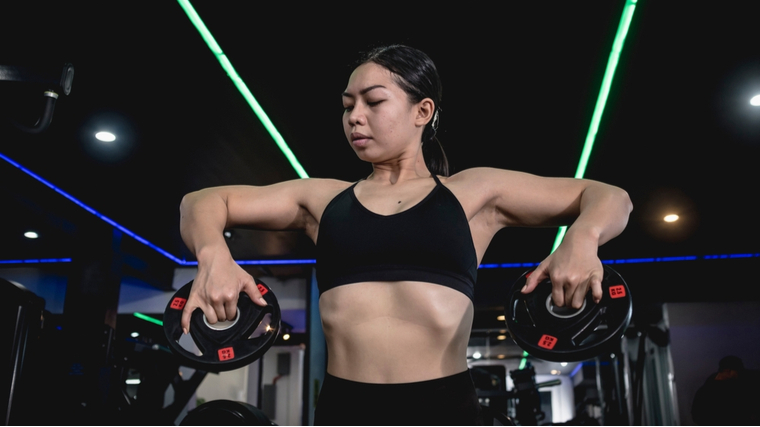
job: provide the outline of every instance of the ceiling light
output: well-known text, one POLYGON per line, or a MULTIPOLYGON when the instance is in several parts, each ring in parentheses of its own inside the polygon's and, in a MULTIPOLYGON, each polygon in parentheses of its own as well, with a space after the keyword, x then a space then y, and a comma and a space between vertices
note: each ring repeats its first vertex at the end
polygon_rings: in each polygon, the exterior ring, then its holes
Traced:
POLYGON ((482 355, 481 353, 476 351, 473 355, 472 357, 475 359, 479 359, 483 356, 482 355))
POLYGON ((497 357, 497 359, 506 359, 506 355, 502 354, 499 354, 497 357))
POLYGON ((562 362, 559 364, 564 367, 568 365, 568 363, 566 362, 562 362))
POLYGON ((139 337, 140 334, 137 332, 133 332, 129 335, 133 338, 135 338, 139 337))
POLYGON ((757 95, 750 99, 750 104, 754 106, 760 106, 760 95, 757 95))
POLYGON ((669 222, 674 222, 678 220, 679 218, 679 216, 675 214, 669 214, 664 217, 664 221, 669 222))
POLYGON ((506 340, 507 336, 506 338, 506 335, 499 335, 498 337, 497 335, 497 340, 506 340))
POLYGON ((505 320, 505 315, 499 315, 497 318, 498 321, 505 321, 506 319, 505 320))
POLYGON ((559 375, 562 373, 558 370, 551 370, 551 374, 554 375, 559 375))
POLYGON ((29 239, 36 239, 39 237, 38 233, 37 233, 33 231, 28 231, 24 233, 24 236, 29 239))
POLYGON ((95 136, 98 140, 105 142, 111 142, 115 140, 116 139, 115 135, 109 132, 103 131, 96 133, 95 136))
POLYGON ((287 341, 288 340, 289 340, 291 336, 289 336, 291 335, 287 333, 282 336, 283 340, 287 341))

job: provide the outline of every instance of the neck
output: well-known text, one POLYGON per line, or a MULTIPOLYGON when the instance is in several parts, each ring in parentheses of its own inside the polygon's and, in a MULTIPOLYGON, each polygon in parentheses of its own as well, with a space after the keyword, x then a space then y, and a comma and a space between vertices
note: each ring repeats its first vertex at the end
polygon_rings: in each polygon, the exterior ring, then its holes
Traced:
POLYGON ((404 156, 388 161, 373 163, 373 171, 367 179, 378 182, 387 182, 391 184, 395 184, 401 181, 423 178, 428 178, 432 175, 425 163, 420 145, 418 150, 411 156, 404 156))

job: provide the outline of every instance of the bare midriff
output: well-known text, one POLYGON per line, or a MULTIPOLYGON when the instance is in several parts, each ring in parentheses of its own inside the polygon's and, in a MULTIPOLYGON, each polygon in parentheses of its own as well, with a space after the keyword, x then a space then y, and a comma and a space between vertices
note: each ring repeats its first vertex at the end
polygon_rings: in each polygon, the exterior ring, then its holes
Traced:
POLYGON ((319 307, 328 348, 328 373, 339 378, 366 383, 402 383, 422 381, 450 376, 467 370, 466 351, 472 325, 474 309, 471 300, 459 291, 432 283, 403 281, 405 282, 364 282, 334 287, 321 295, 319 307))

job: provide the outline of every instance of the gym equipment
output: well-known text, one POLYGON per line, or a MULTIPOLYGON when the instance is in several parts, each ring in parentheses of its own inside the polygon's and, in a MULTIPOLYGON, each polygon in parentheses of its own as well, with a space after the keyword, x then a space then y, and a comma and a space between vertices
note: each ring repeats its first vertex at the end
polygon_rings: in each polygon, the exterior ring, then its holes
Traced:
POLYGON ((199 307, 191 314, 190 334, 201 354, 196 354, 180 344, 183 333, 181 325, 181 318, 193 281, 188 283, 178 290, 167 305, 164 315, 164 331, 173 352, 180 357, 187 366, 210 372, 218 372, 232 370, 245 366, 260 358, 274 343, 281 329, 281 313, 276 297, 269 287, 260 280, 256 280, 257 286, 268 306, 262 307, 255 304, 246 293, 240 292, 238 302, 238 313, 235 320, 210 324, 199 307))
POLYGON ((227 400, 216 400, 207 402, 190 411, 180 423, 181 426, 199 426, 220 425, 235 426, 266 425, 270 426, 275 425, 263 412, 254 406, 247 403, 227 400))
POLYGON ((39 340, 45 304, 44 300, 18 283, 0 278, 0 293, 2 297, 0 304, 2 323, 0 330, 0 337, 6 349, 0 359, 4 365, 0 373, 0 411, 3 417, 3 425, 13 425, 22 424, 29 419, 26 408, 37 403, 39 395, 39 384, 35 382, 37 372, 40 368, 40 358, 42 351, 39 340))
POLYGON ((621 276, 611 268, 605 265, 602 283, 603 295, 602 299, 597 305, 589 291, 581 308, 577 310, 569 307, 558 307, 553 304, 551 296, 552 286, 549 278, 539 283, 535 290, 528 294, 522 294, 521 290, 534 268, 527 271, 515 282, 508 294, 508 299, 505 306, 507 326, 513 339, 520 347, 531 355, 544 360, 558 362, 576 362, 593 358, 620 341, 632 318, 632 301, 629 288, 621 276))
POLYGON ((26 66, 0 65, 0 81, 19 83, 41 91, 45 102, 43 113, 34 126, 27 126, 12 120, 15 126, 25 132, 35 134, 44 132, 49 126, 52 120, 56 102, 60 94, 70 95, 74 73, 74 66, 69 63, 64 63, 62 67, 58 65, 32 66, 26 66))

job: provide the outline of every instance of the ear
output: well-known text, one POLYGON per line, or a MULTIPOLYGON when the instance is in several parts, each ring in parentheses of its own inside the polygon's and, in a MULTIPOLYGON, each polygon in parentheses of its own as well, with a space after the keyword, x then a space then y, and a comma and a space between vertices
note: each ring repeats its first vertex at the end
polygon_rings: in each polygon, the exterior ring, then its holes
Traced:
POLYGON ((433 117, 435 110, 435 105, 431 98, 426 98, 421 101, 415 106, 417 114, 415 120, 415 124, 418 126, 424 127, 433 117))

